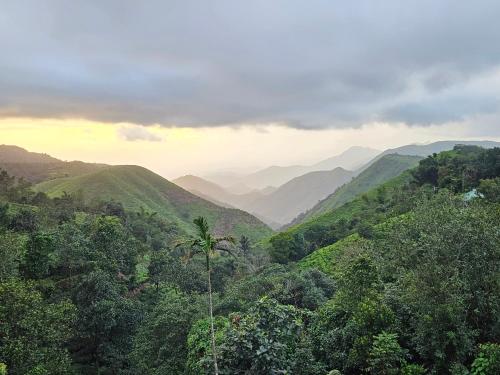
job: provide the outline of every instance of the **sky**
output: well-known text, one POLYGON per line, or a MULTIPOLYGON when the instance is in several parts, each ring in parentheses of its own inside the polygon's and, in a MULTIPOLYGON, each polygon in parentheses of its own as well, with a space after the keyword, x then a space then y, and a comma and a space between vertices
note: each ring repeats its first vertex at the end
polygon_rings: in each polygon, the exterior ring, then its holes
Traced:
POLYGON ((444 0, 397 1, 273 0, 150 1, 106 0, 69 1, 55 0, 4 0, 0 14, 0 143, 17 145, 67 160, 75 159, 116 164, 141 164, 169 178, 188 173, 204 174, 217 170, 251 170, 271 165, 305 164, 319 161, 355 145, 383 148, 448 139, 500 139, 500 2, 484 0, 471 2, 444 0))

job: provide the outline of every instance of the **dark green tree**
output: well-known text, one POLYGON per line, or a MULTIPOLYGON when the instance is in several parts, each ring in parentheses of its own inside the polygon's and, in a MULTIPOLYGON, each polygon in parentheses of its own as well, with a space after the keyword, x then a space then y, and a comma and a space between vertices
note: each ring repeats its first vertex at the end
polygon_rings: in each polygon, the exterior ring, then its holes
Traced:
POLYGON ((33 283, 13 280, 0 283, 0 361, 7 365, 9 373, 13 375, 36 374, 54 374, 59 375, 71 373, 71 362, 65 344, 71 334, 71 328, 75 314, 75 307, 68 301, 63 301, 52 303, 45 301, 41 293, 37 291, 33 283))

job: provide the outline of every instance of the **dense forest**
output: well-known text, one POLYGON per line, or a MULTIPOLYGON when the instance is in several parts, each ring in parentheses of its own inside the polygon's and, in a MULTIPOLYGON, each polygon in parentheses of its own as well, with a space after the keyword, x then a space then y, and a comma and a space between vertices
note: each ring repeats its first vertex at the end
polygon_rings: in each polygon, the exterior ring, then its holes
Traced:
POLYGON ((291 374, 306 375, 363 374, 488 374, 500 374, 500 148, 486 149, 474 146, 459 146, 421 160, 416 167, 367 192, 270 237, 219 232, 217 238, 203 216, 194 220, 191 231, 146 208, 133 210, 114 200, 86 200, 78 193, 51 196, 36 189, 24 179, 0 172, 0 374, 22 375, 69 374, 291 374))

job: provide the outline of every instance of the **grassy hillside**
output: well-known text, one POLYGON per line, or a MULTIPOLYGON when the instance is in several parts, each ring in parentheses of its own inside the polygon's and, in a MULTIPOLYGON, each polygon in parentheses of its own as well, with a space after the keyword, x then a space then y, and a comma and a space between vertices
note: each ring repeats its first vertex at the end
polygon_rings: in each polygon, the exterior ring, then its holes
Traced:
POLYGON ((358 195, 368 191, 399 175, 403 172, 416 166, 423 157, 417 156, 402 155, 396 154, 390 154, 382 157, 348 183, 340 187, 332 194, 320 202, 310 210, 291 224, 299 224, 299 223, 322 214, 339 207, 355 198, 358 195))
POLYGON ((205 216, 215 232, 239 236, 244 234, 253 240, 257 240, 271 233, 270 228, 248 213, 239 210, 220 207, 188 192, 158 175, 144 168, 137 166, 115 166, 105 168, 95 172, 75 177, 61 178, 41 183, 35 186, 37 190, 45 192, 50 196, 59 196, 66 192, 70 194, 75 193, 81 193, 85 201, 104 200, 112 199, 122 203, 127 210, 138 210, 142 207, 149 211, 157 212, 160 216, 174 223, 187 232, 191 232, 193 227, 192 220, 199 215, 205 216))

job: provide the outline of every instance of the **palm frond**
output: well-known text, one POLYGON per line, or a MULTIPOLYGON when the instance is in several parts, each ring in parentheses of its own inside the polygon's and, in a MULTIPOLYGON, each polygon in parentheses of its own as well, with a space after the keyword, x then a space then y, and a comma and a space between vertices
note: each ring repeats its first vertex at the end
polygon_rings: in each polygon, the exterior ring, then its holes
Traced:
POLYGON ((236 258, 236 256, 230 249, 223 247, 216 247, 215 250, 216 250, 228 253, 229 254, 235 258, 236 258))
POLYGON ((209 231, 209 228, 207 220, 204 217, 200 216, 193 220, 193 222, 196 226, 199 234, 201 238, 206 238, 207 235, 209 231))
POLYGON ((190 248, 197 247, 197 246, 202 248, 203 244, 201 239, 193 238, 189 238, 191 239, 183 239, 175 242, 174 247, 175 248, 181 247, 184 246, 189 246, 190 248))
POLYGON ((222 237, 218 237, 214 238, 214 241, 217 243, 224 242, 228 242, 232 244, 234 244, 236 243, 236 239, 232 236, 224 236, 222 237))

